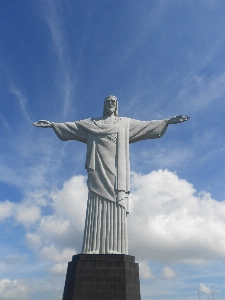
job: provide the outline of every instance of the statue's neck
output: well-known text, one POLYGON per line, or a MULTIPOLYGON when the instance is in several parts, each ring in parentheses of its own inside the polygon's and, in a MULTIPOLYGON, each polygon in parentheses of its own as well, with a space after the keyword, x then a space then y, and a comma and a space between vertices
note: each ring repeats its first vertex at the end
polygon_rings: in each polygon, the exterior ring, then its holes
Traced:
POLYGON ((103 119, 107 119, 112 120, 116 119, 115 115, 113 114, 109 115, 111 114, 106 114, 105 118, 103 119))

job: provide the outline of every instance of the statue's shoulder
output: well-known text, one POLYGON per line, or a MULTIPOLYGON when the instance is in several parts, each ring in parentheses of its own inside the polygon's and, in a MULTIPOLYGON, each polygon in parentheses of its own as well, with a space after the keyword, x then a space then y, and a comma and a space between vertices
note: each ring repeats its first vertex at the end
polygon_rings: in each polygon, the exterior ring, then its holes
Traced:
POLYGON ((103 117, 96 117, 92 118, 86 119, 93 122, 96 121, 100 121, 104 119, 103 117))
POLYGON ((89 119, 77 120, 76 123, 80 122, 78 123, 89 123, 99 120, 101 120, 101 118, 87 118, 89 119))
MULTIPOLYGON (((106 119, 106 117, 99 117, 95 118, 90 118, 83 121, 90 122, 90 121, 92 122, 105 121, 106 119)), ((129 120, 129 118, 123 117, 115 117, 115 120, 118 121, 124 121, 129 120)))
POLYGON ((118 117, 118 120, 129 120, 129 118, 125 117, 118 117))
MULTIPOLYGON (((76 121, 79 123, 83 125, 87 124, 92 125, 97 125, 108 122, 106 118, 104 117, 93 117, 95 118, 90 118, 82 120, 76 121)), ((124 117, 116 117, 114 121, 114 122, 123 123, 129 123, 130 118, 124 117)))
POLYGON ((95 126, 100 123, 102 119, 103 121, 103 118, 102 117, 98 117, 96 118, 90 118, 82 120, 80 120, 76 122, 77 124, 82 126, 83 127, 89 128, 93 128, 93 126, 95 126))

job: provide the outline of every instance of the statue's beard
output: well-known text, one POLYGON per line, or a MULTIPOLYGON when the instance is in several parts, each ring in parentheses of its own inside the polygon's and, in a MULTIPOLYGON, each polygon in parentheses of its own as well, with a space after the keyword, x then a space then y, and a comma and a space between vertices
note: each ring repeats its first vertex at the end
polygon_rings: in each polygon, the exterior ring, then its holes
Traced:
POLYGON ((115 109, 113 108, 109 108, 107 111, 108 114, 113 115, 111 114, 115 115, 115 109))

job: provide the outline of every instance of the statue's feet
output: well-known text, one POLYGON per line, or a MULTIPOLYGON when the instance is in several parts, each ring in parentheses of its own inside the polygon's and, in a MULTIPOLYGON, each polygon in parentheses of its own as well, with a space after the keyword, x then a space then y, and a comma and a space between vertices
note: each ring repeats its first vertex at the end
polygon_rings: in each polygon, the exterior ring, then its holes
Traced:
POLYGON ((107 250, 107 254, 122 254, 118 252, 113 250, 109 250, 108 252, 107 250))
MULTIPOLYGON (((122 254, 117 251, 111 250, 110 250, 109 251, 108 250, 106 254, 122 254)), ((84 254, 100 254, 99 251, 89 251, 84 254)))

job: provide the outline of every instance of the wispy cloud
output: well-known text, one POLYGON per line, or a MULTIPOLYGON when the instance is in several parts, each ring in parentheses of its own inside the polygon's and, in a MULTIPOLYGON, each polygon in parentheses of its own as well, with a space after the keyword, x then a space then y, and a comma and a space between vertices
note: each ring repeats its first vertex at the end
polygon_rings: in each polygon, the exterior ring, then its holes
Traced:
POLYGON ((60 64, 63 65, 65 62, 65 48, 66 44, 64 38, 63 30, 61 21, 58 14, 58 9, 60 9, 60 2, 56 2, 51 0, 48 0, 44 2, 44 7, 43 5, 45 18, 50 30, 55 52, 57 55, 59 59, 60 64))
POLYGON ((171 146, 170 147, 157 149, 149 150, 142 150, 141 154, 141 158, 145 161, 146 164, 150 164, 154 167, 161 168, 171 167, 176 168, 174 167, 180 166, 186 161, 192 157, 192 153, 191 149, 188 149, 188 147, 184 147, 178 146, 176 150, 175 147, 171 146), (154 157, 154 160, 151 158, 154 157))
POLYGON ((11 133, 12 131, 12 130, 9 123, 7 122, 6 118, 1 115, 0 116, 0 122, 1 122, 3 127, 6 131, 11 133))
POLYGON ((180 91, 179 95, 179 99, 182 99, 184 108, 182 109, 190 111, 190 109, 195 112, 203 110, 210 104, 214 102, 214 105, 217 105, 216 101, 225 95, 225 71, 217 76, 213 75, 209 77, 199 75, 195 75, 185 82, 184 87, 180 91))
POLYGON ((23 115, 27 120, 30 124, 32 122, 27 109, 26 105, 28 101, 27 98, 21 90, 15 85, 11 82, 10 85, 10 91, 15 95, 17 100, 18 100, 21 111, 23 114, 23 115))
POLYGON ((63 22, 63 18, 60 14, 62 8, 59 2, 54 1, 50 0, 45 0, 43 6, 44 16, 50 30, 53 47, 57 57, 58 57, 58 65, 59 63, 58 70, 55 72, 59 73, 59 80, 60 84, 59 86, 61 99, 59 100, 62 104, 62 109, 64 119, 67 115, 71 106, 74 88, 76 83, 75 78, 72 78, 71 74, 70 61, 68 56, 67 45, 65 38, 63 22))
POLYGON ((152 273, 148 263, 148 261, 142 260, 141 260, 138 262, 139 266, 140 274, 140 278, 145 279, 153 279, 155 278, 152 273))
POLYGON ((177 275, 173 269, 169 267, 164 267, 163 270, 163 278, 168 279, 173 279, 177 277, 177 275))

